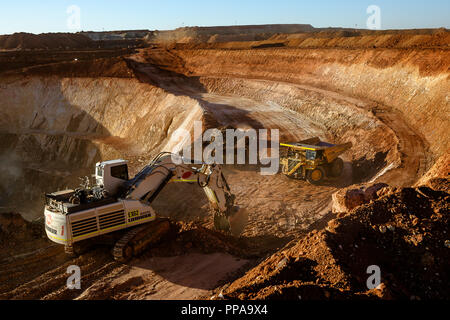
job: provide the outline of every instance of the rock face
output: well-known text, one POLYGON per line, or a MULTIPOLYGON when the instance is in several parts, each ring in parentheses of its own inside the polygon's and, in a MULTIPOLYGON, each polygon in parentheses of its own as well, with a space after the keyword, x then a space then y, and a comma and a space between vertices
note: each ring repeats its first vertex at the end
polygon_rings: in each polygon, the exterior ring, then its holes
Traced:
POLYGON ((189 131, 193 121, 201 119, 202 111, 197 101, 185 96, 176 96, 156 87, 141 83, 135 79, 115 78, 66 78, 33 76, 25 78, 0 78, 0 100, 2 105, 0 112, 0 170, 2 177, 0 181, 0 207, 12 207, 18 202, 30 207, 20 209, 25 213, 29 212, 26 217, 32 219, 42 214, 42 193, 64 188, 69 185, 79 185, 78 177, 91 174, 96 162, 105 159, 125 158, 131 160, 137 156, 143 156, 154 150, 172 151, 177 141, 173 141, 172 134, 177 128, 183 128, 189 131), (185 122, 186 117, 191 117, 192 122, 185 122))
POLYGON ((383 183, 378 183, 370 186, 366 188, 362 187, 359 189, 350 189, 348 188, 342 189, 333 194, 332 199, 333 203, 332 208, 333 213, 348 212, 359 206, 363 204, 368 203, 372 200, 377 199, 380 195, 379 191, 383 189, 388 187, 388 185, 383 183))
POLYGON ((344 189, 340 190, 333 194, 332 199, 333 203, 332 208, 333 213, 346 212, 364 203, 365 195, 364 191, 359 189, 344 189))
MULTIPOLYGON (((449 91, 448 69, 450 58, 448 53, 438 53, 433 49, 410 47, 404 50, 393 48, 373 48, 365 50, 355 50, 361 47, 359 38, 349 37, 346 45, 354 51, 338 47, 336 39, 332 39, 336 47, 318 48, 311 49, 307 47, 283 49, 275 48, 260 50, 234 50, 206 49, 178 50, 177 54, 184 60, 185 66, 194 76, 211 75, 271 80, 312 85, 358 96, 363 96, 382 105, 390 106, 402 112, 409 125, 422 135, 428 143, 433 154, 439 156, 448 150, 450 138, 448 117, 428 115, 448 114, 450 106, 447 95, 449 91)), ((445 32, 442 39, 448 43, 449 32, 445 32)), ((373 45, 375 38, 369 38, 365 40, 373 45)), ((313 46, 315 41, 308 42, 313 46)))

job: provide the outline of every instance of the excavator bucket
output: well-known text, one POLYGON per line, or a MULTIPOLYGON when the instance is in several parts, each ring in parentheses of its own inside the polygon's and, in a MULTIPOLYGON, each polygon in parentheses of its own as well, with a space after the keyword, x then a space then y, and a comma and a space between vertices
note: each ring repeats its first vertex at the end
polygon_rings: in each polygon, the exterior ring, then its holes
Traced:
POLYGON ((232 214, 228 216, 218 213, 214 214, 214 225, 215 229, 221 231, 230 232, 234 236, 239 236, 243 231, 248 221, 248 212, 246 209, 235 207, 232 214))
POLYGON ((225 215, 219 214, 215 214, 214 217, 214 226, 215 230, 228 232, 231 228, 230 227, 230 223, 228 219, 225 215))
POLYGON ((248 211, 243 208, 239 208, 234 214, 229 217, 228 216, 228 220, 230 225, 230 231, 233 236, 239 236, 243 231, 248 221, 248 211))

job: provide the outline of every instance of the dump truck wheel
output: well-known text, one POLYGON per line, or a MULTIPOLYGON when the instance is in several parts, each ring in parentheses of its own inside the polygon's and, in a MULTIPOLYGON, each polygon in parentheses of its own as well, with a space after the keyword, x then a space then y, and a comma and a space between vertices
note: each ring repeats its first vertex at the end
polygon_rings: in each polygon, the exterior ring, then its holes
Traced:
POLYGON ((313 170, 309 170, 307 174, 307 181, 312 184, 317 184, 321 182, 322 182, 325 177, 325 170, 321 167, 317 167, 317 168, 313 170))
POLYGON ((341 158, 337 158, 332 162, 331 167, 331 171, 330 169, 331 176, 336 177, 338 177, 342 175, 343 171, 344 163, 342 159, 341 158))

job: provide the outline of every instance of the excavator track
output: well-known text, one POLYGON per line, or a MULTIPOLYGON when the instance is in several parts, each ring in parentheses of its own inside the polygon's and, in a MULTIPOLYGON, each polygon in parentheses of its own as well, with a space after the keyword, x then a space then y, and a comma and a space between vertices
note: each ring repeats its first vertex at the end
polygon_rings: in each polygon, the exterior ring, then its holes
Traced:
POLYGON ((158 219, 144 225, 138 226, 130 230, 117 241, 112 251, 113 256, 115 260, 123 263, 129 261, 131 258, 139 255, 148 248, 160 241, 162 237, 168 233, 170 229, 170 223, 168 219, 158 219))
POLYGON ((73 257, 77 257, 87 252, 91 249, 92 245, 93 244, 88 241, 81 241, 83 242, 78 242, 71 245, 65 245, 64 249, 66 254, 69 256, 73 257))

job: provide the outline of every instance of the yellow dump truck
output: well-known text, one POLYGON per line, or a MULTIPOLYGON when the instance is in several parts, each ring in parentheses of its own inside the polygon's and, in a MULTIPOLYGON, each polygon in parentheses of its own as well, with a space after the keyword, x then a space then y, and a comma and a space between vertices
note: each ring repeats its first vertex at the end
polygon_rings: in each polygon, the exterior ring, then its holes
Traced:
POLYGON ((344 165, 343 160, 338 156, 352 147, 352 143, 348 143, 336 145, 324 142, 321 142, 319 138, 316 137, 293 143, 281 143, 280 146, 288 148, 280 159, 280 163, 282 167, 282 173, 290 177, 298 179, 304 179, 313 184, 317 184, 329 177, 338 177, 342 175, 344 165))

